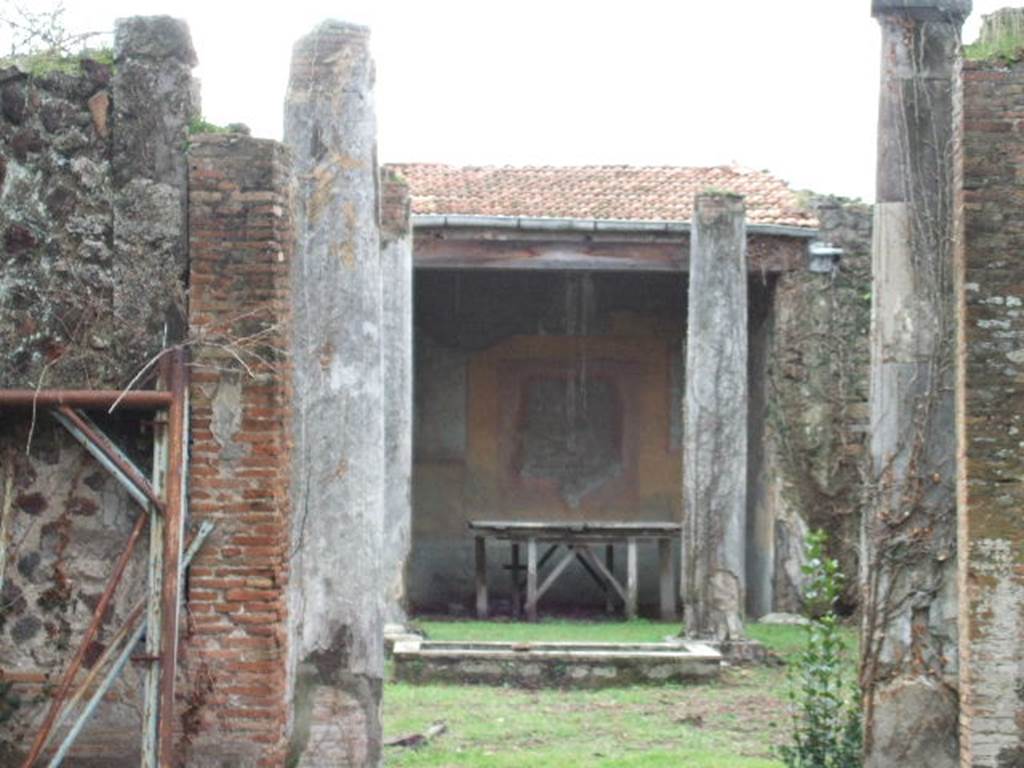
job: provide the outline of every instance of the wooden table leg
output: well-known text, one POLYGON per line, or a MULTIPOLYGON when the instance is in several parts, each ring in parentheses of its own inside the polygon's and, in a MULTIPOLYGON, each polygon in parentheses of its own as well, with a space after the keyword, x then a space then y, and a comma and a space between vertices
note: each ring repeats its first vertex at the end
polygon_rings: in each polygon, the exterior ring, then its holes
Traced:
POLYGON ((533 538, 529 538, 527 544, 527 585, 526 608, 527 620, 534 623, 537 619, 537 603, 538 599, 537 590, 537 541, 533 538))
POLYGON ((675 595, 673 588, 672 543, 670 539, 658 539, 660 587, 660 616, 663 621, 672 621, 676 620, 675 595))
POLYGON ((514 618, 520 618, 522 611, 521 590, 521 585, 519 580, 520 562, 520 557, 519 544, 514 542, 511 545, 511 554, 512 596, 512 610, 514 618))
MULTIPOLYGON (((606 614, 611 614, 614 610, 614 588, 609 584, 605 584, 605 608, 606 614)), ((614 546, 607 543, 605 551, 605 558, 607 570, 614 575, 614 546)))
POLYGON ((477 617, 481 619, 487 618, 488 612, 487 576, 486 553, 486 539, 482 536, 476 536, 475 541, 475 570, 476 592, 476 609, 477 617))
POLYGON ((625 607, 625 614, 627 619, 634 619, 637 615, 638 589, 637 572, 637 541, 634 537, 627 539, 627 585, 625 607))

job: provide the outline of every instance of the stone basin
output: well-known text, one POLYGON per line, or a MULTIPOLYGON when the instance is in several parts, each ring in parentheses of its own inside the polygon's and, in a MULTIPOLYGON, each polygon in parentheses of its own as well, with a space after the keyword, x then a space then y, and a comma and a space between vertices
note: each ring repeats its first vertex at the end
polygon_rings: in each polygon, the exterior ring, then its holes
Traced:
POLYGON ((534 643, 403 640, 395 643, 393 653, 395 680, 416 683, 448 682, 533 687, 595 688, 634 685, 702 682, 719 676, 723 655, 707 644, 689 641, 674 643, 614 643, 542 642, 534 643))

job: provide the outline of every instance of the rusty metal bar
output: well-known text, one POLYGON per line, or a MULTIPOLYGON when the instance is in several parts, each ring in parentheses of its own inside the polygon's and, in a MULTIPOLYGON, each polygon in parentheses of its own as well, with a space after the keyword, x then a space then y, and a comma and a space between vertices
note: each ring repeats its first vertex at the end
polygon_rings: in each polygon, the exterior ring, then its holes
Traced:
POLYGON ((133 498, 144 508, 148 510, 151 504, 162 510, 163 501, 143 474, 134 464, 95 424, 69 406, 60 406, 58 411, 53 412, 54 416, 86 449, 93 456, 122 484, 133 498))
POLYGON ((145 624, 139 624, 112 667, 87 703, 82 713, 76 721, 58 749, 55 755, 48 764, 49 768, 57 768, 63 761, 78 735, 106 693, 108 691, 129 661, 133 649, 145 628, 145 624))
MULTIPOLYGON (((164 525, 163 516, 152 510, 151 514, 147 584, 145 653, 151 657, 159 657, 161 640, 162 614, 164 525)), ((160 682, 162 664, 157 660, 149 664, 145 670, 142 724, 142 742, 140 768, 156 768, 158 755, 160 682)), ((166 480, 169 467, 167 415, 164 410, 155 415, 153 426, 152 486, 162 498, 166 496, 166 480)), ((170 381, 168 359, 164 357, 159 364, 159 386, 166 389, 170 381)))
POLYGON ((9 455, 4 466, 4 475, 3 500, 0 504, 0 594, 2 594, 9 541, 9 534, 8 529, 13 508, 14 466, 9 455))
POLYGON ((138 517, 123 551, 116 562, 112 574, 96 607, 90 624, 55 693, 44 721, 37 734, 27 758, 22 764, 23 768, 30 768, 39 756, 81 666, 86 652, 98 633, 104 615, 123 576, 138 539, 147 521, 147 514, 141 513, 138 517))
POLYGON ((131 611, 125 622, 110 640, 105 650, 95 662, 83 681, 66 701, 55 721, 54 725, 43 746, 43 752, 49 743, 50 737, 59 730, 66 720, 68 715, 92 685, 95 679, 106 665, 123 639, 133 628, 142 615, 144 603, 140 602, 131 611))
POLYGON ((173 398, 167 413, 167 436, 168 470, 165 480, 164 499, 163 573, 161 602, 160 655, 162 659, 159 705, 158 761, 160 766, 174 766, 174 692, 177 650, 182 541, 184 529, 188 418, 188 397, 186 355, 185 350, 180 348, 173 351, 169 368, 169 385, 173 398))
POLYGON ((170 391, 135 390, 127 392, 115 390, 0 389, 0 407, 48 407, 65 406, 81 408, 108 408, 118 401, 118 408, 136 410, 155 410, 169 407, 173 397, 170 391))
MULTIPOLYGON (((133 650, 147 630, 147 623, 144 619, 137 626, 112 667, 90 699, 68 733, 63 740, 58 750, 48 765, 48 768, 58 768, 100 702, 109 690, 129 660, 133 650)), ((204 521, 189 546, 183 560, 183 569, 187 567, 215 526, 208 521, 204 521)), ((137 621, 142 611, 142 604, 138 604, 132 614, 132 621, 137 621)))

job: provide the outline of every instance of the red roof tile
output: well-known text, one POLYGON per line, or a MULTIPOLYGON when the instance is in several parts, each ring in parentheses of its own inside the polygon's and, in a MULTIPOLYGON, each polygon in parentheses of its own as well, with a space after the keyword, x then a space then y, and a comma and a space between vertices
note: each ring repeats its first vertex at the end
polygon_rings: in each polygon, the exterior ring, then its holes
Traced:
POLYGON ((686 221, 691 218, 693 198, 697 193, 710 189, 740 193, 746 198, 748 223, 816 227, 818 223, 813 213, 801 207, 795 193, 783 181, 767 173, 734 167, 640 167, 626 166, 528 167, 459 167, 436 164, 391 164, 410 184, 413 214, 447 214, 654 221, 686 221))

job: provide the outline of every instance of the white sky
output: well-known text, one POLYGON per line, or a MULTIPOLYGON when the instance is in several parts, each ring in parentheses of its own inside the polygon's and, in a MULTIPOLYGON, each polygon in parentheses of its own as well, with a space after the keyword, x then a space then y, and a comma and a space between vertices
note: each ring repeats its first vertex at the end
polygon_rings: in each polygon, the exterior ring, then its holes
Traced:
MULTIPOLYGON (((245 122, 257 136, 280 137, 291 44, 323 18, 334 17, 370 25, 376 66, 380 157, 382 161, 432 161, 459 164, 620 164, 714 165, 732 163, 769 170, 799 188, 873 198, 879 34, 867 0, 634 0, 625 3, 594 0, 376 0, 247 0, 65 0, 69 28, 110 29, 116 16, 167 13, 188 20, 199 57, 205 118, 216 123, 245 122)), ((1008 4, 1012 0, 975 0, 975 12, 965 27, 965 40, 974 40, 982 15, 1008 4)), ((47 0, 20 0, 26 7, 53 7, 47 0)))

